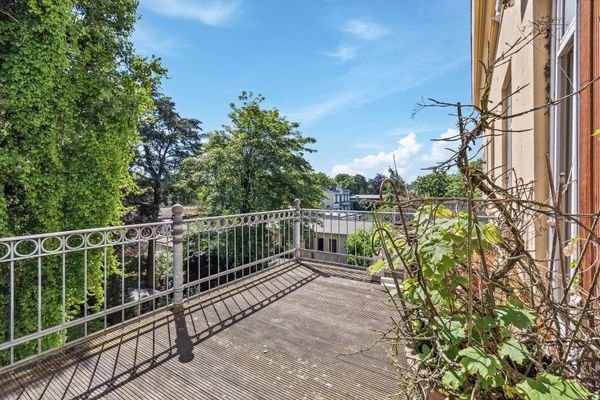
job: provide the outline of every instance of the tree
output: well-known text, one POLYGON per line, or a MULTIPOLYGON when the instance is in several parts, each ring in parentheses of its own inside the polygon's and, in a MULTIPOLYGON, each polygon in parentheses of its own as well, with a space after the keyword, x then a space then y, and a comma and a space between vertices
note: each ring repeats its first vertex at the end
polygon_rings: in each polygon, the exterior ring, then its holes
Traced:
POLYGON ((316 172, 315 175, 315 179, 320 186, 325 190, 335 187, 335 180, 329 177, 329 176, 322 172, 316 172))
POLYGON ((231 125, 209 134, 207 143, 199 156, 186 159, 178 178, 177 188, 187 187, 187 196, 193 193, 203 212, 212 214, 241 213, 270 210, 289 207, 295 198, 301 198, 304 205, 308 207, 318 206, 324 196, 322 187, 309 162, 303 156, 314 151, 306 146, 316 142, 313 138, 303 136, 299 129, 298 123, 288 121, 276 108, 268 110, 261 107, 265 97, 242 91, 239 105, 232 103, 230 115, 231 125))
POLYGON ((368 191, 368 184, 367 179, 362 175, 358 174, 353 176, 351 184, 349 188, 351 193, 354 194, 366 194, 368 191))
POLYGON ((348 187, 351 183, 351 180, 352 176, 348 174, 344 173, 339 173, 341 174, 337 174, 334 178, 334 181, 337 188, 342 189, 348 189, 348 187))
POLYGON ((381 186, 383 182, 387 177, 381 173, 377 173, 374 177, 368 180, 369 189, 368 187, 368 189, 370 194, 379 194, 380 192, 381 186))
MULTIPOLYGON (((364 259, 359 257, 371 258, 375 256, 377 252, 381 250, 381 245, 382 241, 380 235, 376 233, 377 230, 374 226, 368 229, 364 228, 359 228, 348 236, 346 242, 346 254, 349 254, 347 261, 348 265, 356 265, 364 267, 368 267, 373 264, 373 260, 364 259)), ((385 223, 381 226, 386 229, 390 228, 389 224, 385 223)))
POLYGON ((158 221, 160 205, 164 203, 173 183, 174 176, 182 160, 194 155, 200 150, 202 137, 200 128, 201 122, 197 119, 181 117, 175 109, 175 103, 169 98, 156 91, 153 95, 155 106, 151 116, 139 129, 140 144, 136 150, 136 155, 131 169, 139 188, 145 191, 150 191, 151 196, 150 201, 141 201, 138 205, 138 214, 143 220, 158 221))
MULTIPOLYGON (((0 235, 6 236, 118 224, 124 210, 122 198, 126 188, 133 184, 128 172, 140 118, 151 103, 150 94, 163 70, 157 60, 146 60, 135 55, 130 38, 137 17, 135 0, 100 2, 93 0, 55 2, 15 1, 4 2, 6 14, 0 15, 0 120, 3 126, 0 142, 0 235)), ((37 273, 29 261, 15 266, 15 280, 20 285, 15 294, 16 338, 37 330, 37 306, 35 300, 37 273)), ((60 264, 49 257, 44 267, 44 289, 42 293, 43 326, 53 326, 61 322, 60 264)), ((84 262, 78 255, 68 254, 66 260, 69 276, 66 292, 67 318, 79 314, 84 300, 84 262)), ((101 256, 91 250, 87 256, 88 304, 102 304, 101 273, 101 256)), ((9 290, 4 270, 0 269, 0 312, 4 315, 9 290)), ((28 343, 15 349, 17 359, 28 356, 37 350, 37 344, 28 343)), ((43 348, 51 347, 66 339, 63 333, 46 336, 42 341, 43 348)), ((0 341, 6 340, 8 333, 8 318, 0 318, 0 341)), ((1 353, 0 364, 7 358, 1 353)))
MULTIPOLYGON (((448 178, 447 188, 445 192, 445 196, 455 198, 464 197, 468 196, 465 190, 465 177, 458 171, 454 173, 449 175, 448 178)), ((483 160, 479 159, 469 163, 469 167, 474 171, 483 172, 483 160)), ((477 188, 474 194, 475 197, 481 197, 482 194, 477 188)))
POLYGON ((405 195, 407 189, 407 185, 403 178, 400 175, 395 168, 389 167, 388 168, 388 172, 390 179, 391 179, 400 195, 405 195))
POLYGON ((459 173, 455 173, 448 176, 448 180, 447 184, 448 184, 445 194, 446 197, 466 197, 464 177, 459 173))
POLYGON ((350 265, 356 265, 364 267, 369 267, 372 263, 372 261, 356 257, 372 257, 374 254, 371 241, 374 231, 371 229, 360 228, 348 236, 346 242, 346 254, 353 255, 348 257, 347 262, 350 265))
POLYGON ((368 190, 368 183, 365 177, 362 175, 337 174, 334 180, 338 188, 343 189, 348 189, 351 194, 365 194, 368 190))
POLYGON ((424 197, 446 197, 449 180, 448 175, 445 171, 434 171, 431 173, 418 177, 414 183, 414 192, 417 196, 424 197))

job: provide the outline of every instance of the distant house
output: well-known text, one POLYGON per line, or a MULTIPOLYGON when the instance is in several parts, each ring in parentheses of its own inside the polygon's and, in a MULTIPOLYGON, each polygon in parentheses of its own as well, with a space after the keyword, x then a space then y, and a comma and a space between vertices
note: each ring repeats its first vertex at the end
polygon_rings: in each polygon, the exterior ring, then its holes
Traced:
POLYGON ((371 209, 373 204, 380 201, 380 194, 360 194, 356 195, 350 197, 351 209, 354 210, 367 210, 371 209))
POLYGON ((347 189, 339 189, 329 189, 325 191, 327 197, 324 201, 324 209, 345 210, 351 210, 350 195, 350 191, 347 189))
POLYGON ((348 236, 361 229, 369 231, 374 227, 374 223, 370 215, 359 215, 352 213, 338 213, 332 212, 323 217, 318 224, 315 224, 311 229, 311 243, 308 243, 308 250, 303 250, 309 253, 308 258, 324 261, 340 263, 346 263, 349 256, 353 255, 352 249, 346 249, 346 244, 348 236))

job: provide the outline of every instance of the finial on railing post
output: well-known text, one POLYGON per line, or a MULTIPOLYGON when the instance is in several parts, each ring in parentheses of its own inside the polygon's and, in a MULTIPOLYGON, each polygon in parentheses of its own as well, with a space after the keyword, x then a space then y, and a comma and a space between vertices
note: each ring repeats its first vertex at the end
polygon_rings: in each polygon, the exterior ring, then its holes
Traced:
POLYGON ((301 207, 300 209, 301 199, 295 199, 293 204, 294 206, 294 229, 293 233, 294 257, 297 261, 299 259, 300 241, 300 235, 301 213, 301 207))
POLYGON ((176 312, 182 310, 183 306, 183 230, 183 221, 184 207, 179 204, 175 204, 172 208, 172 226, 173 248, 173 281, 174 297, 173 310, 176 312))

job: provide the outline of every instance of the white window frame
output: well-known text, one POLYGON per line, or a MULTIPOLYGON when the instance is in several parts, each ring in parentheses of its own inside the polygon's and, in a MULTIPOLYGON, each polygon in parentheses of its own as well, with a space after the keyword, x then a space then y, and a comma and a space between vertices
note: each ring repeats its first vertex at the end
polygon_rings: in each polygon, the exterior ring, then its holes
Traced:
MULTIPOLYGON (((565 0, 553 0, 553 17, 556 22, 551 53, 551 97, 557 99, 565 93, 564 83, 561 72, 564 57, 573 49, 573 85, 570 92, 577 90, 579 80, 578 59, 579 61, 577 31, 578 27, 577 14, 566 30, 562 22, 565 0)), ((565 211, 572 213, 578 213, 578 191, 577 184, 579 172, 577 167, 579 156, 578 147, 579 143, 578 126, 579 119, 578 112, 579 107, 577 94, 572 98, 571 107, 571 143, 572 149, 569 162, 574 168, 566 178, 572 182, 569 201, 570 209, 565 211)), ((556 188, 560 182, 561 168, 561 142, 562 136, 560 131, 564 124, 562 113, 564 102, 551 108, 551 124, 550 137, 551 155, 553 167, 553 180, 556 188)), ((572 225, 570 237, 577 237, 577 227, 572 225)))
MULTIPOLYGON (((552 4, 553 8, 552 17, 555 22, 553 30, 551 53, 551 98, 556 99, 563 96, 566 91, 562 71, 561 72, 564 59, 572 49, 573 53, 572 87, 567 93, 572 93, 578 89, 579 81, 579 63, 578 16, 577 12, 569 25, 565 27, 563 15, 565 0, 553 0, 552 4)), ((574 214, 578 213, 579 207, 578 202, 579 196, 577 183, 579 178, 578 164, 579 158, 579 134, 578 130, 579 122, 579 95, 574 95, 571 100, 571 135, 570 140, 571 152, 569 161, 572 169, 564 179, 572 182, 568 192, 569 209, 564 211, 574 214)), ((563 138, 561 131, 564 125, 563 108, 565 103, 563 102, 550 108, 550 155, 552 163, 554 188, 558 188, 561 178, 562 160, 561 145, 563 138)), ((577 224, 571 224, 565 232, 567 237, 562 237, 562 241, 572 239, 579 235, 577 224)), ((552 241, 553 233, 551 229, 549 237, 549 248, 552 248, 552 241)), ((578 257, 575 253, 571 259, 578 257)), ((562 285, 556 282, 558 288, 562 285)), ((561 229, 558 225, 554 229, 561 229)), ((578 10, 578 3, 575 8, 578 10)), ((557 279, 559 274, 555 274, 557 279)))

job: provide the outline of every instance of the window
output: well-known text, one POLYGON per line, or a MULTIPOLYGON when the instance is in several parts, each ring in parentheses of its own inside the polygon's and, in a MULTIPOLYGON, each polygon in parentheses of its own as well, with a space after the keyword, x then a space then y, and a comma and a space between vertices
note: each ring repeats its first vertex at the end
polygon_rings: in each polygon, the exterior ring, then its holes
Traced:
MULTIPOLYGON (((565 185, 569 184, 564 192, 561 201, 564 211, 572 213, 577 213, 577 199, 576 186, 569 182, 575 182, 577 178, 577 145, 578 141, 577 132, 577 104, 576 97, 568 97, 554 108, 554 117, 552 121, 552 136, 555 182, 556 187, 560 184, 565 185)), ((568 96, 577 90, 578 83, 576 63, 577 59, 576 48, 576 22, 577 0, 555 0, 555 16, 561 23, 556 27, 554 47, 552 97, 557 98, 568 96)), ((563 226, 563 237, 567 240, 572 237, 571 230, 568 226, 563 226)))
POLYGON ((337 253, 337 240, 335 239, 330 239, 330 244, 329 242, 330 248, 330 252, 335 253, 337 253))
MULTIPOLYGON (((553 16, 559 23, 555 24, 552 38, 551 59, 551 97, 555 99, 566 98, 551 109, 551 122, 550 139, 553 179, 555 189, 562 185, 562 191, 560 200, 562 211, 569 213, 578 213, 578 191, 577 187, 578 171, 578 107, 577 96, 568 96, 576 92, 578 85, 578 79, 577 62, 578 58, 577 17, 577 0, 553 0, 553 16)), ((562 242, 559 248, 578 235, 577 225, 565 222, 557 227, 562 242)), ((557 278, 557 287, 564 287, 571 272, 567 271, 558 271, 557 278)))
POLYGON ((566 34, 569 28, 576 18, 577 6, 577 0, 564 0, 559 2, 562 10, 562 18, 559 18, 563 21, 562 26, 563 35, 566 34))
POLYGON ((324 251, 324 239, 322 238, 318 238, 317 250, 320 251, 324 251))

